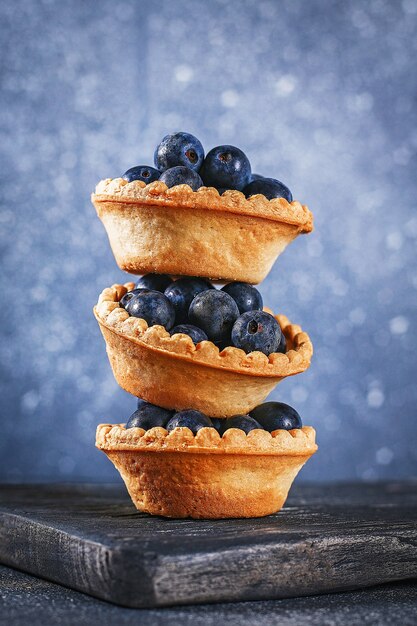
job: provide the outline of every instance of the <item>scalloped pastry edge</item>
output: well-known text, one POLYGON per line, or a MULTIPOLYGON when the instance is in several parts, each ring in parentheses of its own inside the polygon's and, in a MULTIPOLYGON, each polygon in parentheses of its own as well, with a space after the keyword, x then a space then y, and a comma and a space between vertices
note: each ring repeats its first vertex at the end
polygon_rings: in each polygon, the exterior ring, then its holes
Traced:
POLYGON ((201 428, 195 436, 189 428, 178 427, 169 432, 165 428, 155 427, 146 431, 141 428, 132 428, 126 429, 124 424, 101 424, 97 426, 96 437, 96 447, 103 450, 112 451, 150 451, 200 452, 236 454, 289 455, 309 455, 314 453, 318 448, 315 441, 316 431, 310 426, 305 426, 300 429, 286 430, 277 430, 270 433, 265 430, 255 429, 246 434, 243 430, 232 428, 226 431, 221 437, 215 428, 201 428))
POLYGON ((229 212, 287 223, 296 226, 304 233, 310 233, 313 229, 313 216, 308 207, 297 201, 288 202, 285 198, 275 198, 269 201, 263 194, 257 194, 247 199, 242 192, 235 190, 227 190, 221 196, 215 187, 202 187, 195 192, 187 185, 179 185, 169 188, 161 181, 152 182, 147 185, 142 181, 135 181, 129 182, 122 178, 108 179, 101 180, 97 185, 95 191, 91 196, 93 203, 100 202, 110 202, 146 205, 179 206, 183 208, 200 208, 211 210, 229 212))
MULTIPOLYGON (((103 290, 94 309, 96 319, 110 330, 152 349, 169 353, 178 358, 189 360, 213 367, 254 375, 272 377, 284 377, 294 375, 306 370, 310 364, 313 353, 313 346, 307 333, 303 331, 300 326, 291 323, 285 315, 275 316, 291 348, 285 353, 272 353, 268 356, 257 351, 246 354, 243 350, 230 346, 221 351, 212 341, 204 341, 195 345, 189 336, 179 333, 171 336, 163 326, 157 325, 149 327, 146 320, 130 316, 118 303, 124 294, 135 287, 133 281, 123 285, 115 284, 103 290)), ((265 309, 271 313, 270 309, 265 309)))

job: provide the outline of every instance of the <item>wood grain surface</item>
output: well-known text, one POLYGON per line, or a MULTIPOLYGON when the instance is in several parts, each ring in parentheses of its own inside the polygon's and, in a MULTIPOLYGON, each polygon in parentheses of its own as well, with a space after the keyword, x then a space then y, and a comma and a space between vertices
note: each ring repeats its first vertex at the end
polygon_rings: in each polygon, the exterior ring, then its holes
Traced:
POLYGON ((417 483, 405 483, 302 486, 294 487, 286 507, 279 514, 259 519, 206 521, 154 518, 136 511, 122 487, 103 485, 10 485, 0 487, 0 562, 100 598, 129 607, 154 607, 181 604, 260 600, 315 594, 365 587, 386 582, 417 577, 417 483))
POLYGON ((47 626, 51 625, 78 626, 179 626, 281 626, 415 626, 417 622, 417 581, 401 581, 361 590, 296 598, 249 602, 224 603, 141 609, 133 609, 117 606, 64 587, 0 565, 0 624, 6 626, 47 626))

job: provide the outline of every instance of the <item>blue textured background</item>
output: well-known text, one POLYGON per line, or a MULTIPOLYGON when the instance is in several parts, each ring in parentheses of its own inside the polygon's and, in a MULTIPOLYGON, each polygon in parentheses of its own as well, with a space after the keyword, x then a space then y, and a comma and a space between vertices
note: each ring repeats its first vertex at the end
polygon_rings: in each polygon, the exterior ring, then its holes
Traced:
POLYGON ((307 423, 317 427, 320 451, 303 472, 303 479, 336 479, 402 477, 417 473, 416 417, 417 191, 417 0, 251 2, 247 1, 65 2, 18 1, 1 4, 0 190, 1 194, 1 403, 0 478, 9 480, 72 479, 108 480, 117 477, 110 463, 93 447, 96 423, 125 420, 135 403, 113 380, 102 339, 91 312, 100 289, 125 277, 116 267, 103 229, 88 199, 98 179, 118 176, 130 166, 151 161, 154 146, 167 131, 184 130, 197 134, 207 149, 221 143, 233 143, 248 152, 254 171, 281 178, 315 214, 316 232, 291 244, 261 287, 266 303, 303 325, 313 338, 316 356, 308 373, 283 382, 272 396, 295 405, 307 423))

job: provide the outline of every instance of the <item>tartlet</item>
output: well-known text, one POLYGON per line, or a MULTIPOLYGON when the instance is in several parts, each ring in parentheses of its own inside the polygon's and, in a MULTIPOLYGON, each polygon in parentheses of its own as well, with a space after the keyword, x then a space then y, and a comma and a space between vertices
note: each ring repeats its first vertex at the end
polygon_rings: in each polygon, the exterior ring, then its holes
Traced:
POLYGON ((226 281, 241 281, 257 284, 265 278, 277 257, 293 239, 302 233, 309 233, 313 227, 312 215, 308 208, 295 201, 289 203, 283 198, 268 200, 264 195, 255 195, 248 199, 239 191, 228 190, 220 196, 216 188, 202 187, 195 193, 187 184, 168 188, 163 182, 157 181, 146 185, 141 181, 128 182, 121 178, 103 180, 97 186, 91 198, 99 217, 105 226, 116 261, 120 268, 134 274, 160 273, 197 276, 226 281))
POLYGON ((228 347, 221 351, 210 341, 204 341, 195 346, 190 337, 183 334, 170 335, 161 325, 149 327, 145 320, 132 317, 120 306, 119 301, 123 295, 134 287, 134 282, 123 285, 116 284, 102 291, 94 311, 106 344, 107 352, 114 375, 119 385, 128 392, 149 402, 165 408, 180 410, 191 408, 199 410, 212 417, 228 417, 239 414, 245 414, 261 403, 282 379, 302 372, 309 367, 313 351, 313 347, 308 335, 282 315, 275 316, 287 340, 287 354, 274 353, 267 356, 260 352, 247 353, 234 347, 228 347))
POLYGON ((262 430, 254 430, 247 434, 237 429, 227 430, 221 438, 215 428, 203 428, 195 435, 187 428, 177 428, 169 433, 163 428, 153 428, 147 431, 139 428, 124 429, 124 425, 100 424, 97 429, 96 446, 105 452, 118 470, 137 509, 151 514, 179 518, 204 518, 259 517, 280 511, 285 501, 289 490, 294 479, 304 464, 317 449, 314 429, 310 427, 288 431, 278 430, 272 433, 262 430))

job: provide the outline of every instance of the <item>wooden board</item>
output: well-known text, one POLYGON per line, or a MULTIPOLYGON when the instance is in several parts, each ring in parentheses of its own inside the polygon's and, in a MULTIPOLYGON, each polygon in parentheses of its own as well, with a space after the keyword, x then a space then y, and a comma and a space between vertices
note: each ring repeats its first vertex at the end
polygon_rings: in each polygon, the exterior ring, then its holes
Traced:
POLYGON ((74 626, 276 626, 417 626, 417 581, 402 581, 354 591, 295 598, 249 602, 223 603, 142 609, 135 610, 114 605, 13 569, 0 565, 0 624, 7 626, 45 626, 53 625, 74 626))
POLYGON ((153 607, 169 605, 281 598, 353 589, 417 576, 417 483, 380 485, 295 486, 284 510, 270 517, 250 520, 197 521, 156 518, 136 512, 123 487, 99 485, 0 486, 0 562, 112 602, 130 607, 153 607))

